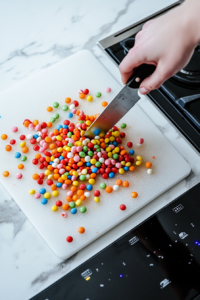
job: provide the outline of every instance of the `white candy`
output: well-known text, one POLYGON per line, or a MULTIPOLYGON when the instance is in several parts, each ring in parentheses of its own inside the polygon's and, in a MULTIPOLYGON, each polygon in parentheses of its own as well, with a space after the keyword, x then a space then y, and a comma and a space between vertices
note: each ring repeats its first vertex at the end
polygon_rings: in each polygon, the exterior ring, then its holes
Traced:
POLYGON ((56 168, 58 164, 57 163, 53 163, 52 166, 54 168, 56 168))
POLYGON ((153 174, 153 170, 152 169, 148 169, 147 172, 148 175, 152 175, 153 174))
POLYGON ((99 136, 94 136, 96 137, 93 139, 98 140, 101 138, 99 136))
POLYGON ((74 156, 73 153, 69 152, 67 155, 67 158, 72 158, 74 156))
POLYGON ((101 163, 104 163, 105 159, 102 157, 100 157, 99 160, 101 163))
POLYGON ((57 158, 55 158, 54 161, 54 163, 59 163, 61 161, 57 158))
POLYGON ((82 145, 85 146, 87 145, 87 143, 85 139, 83 142, 82 140, 82 145))
POLYGON ((90 197, 90 192, 85 192, 84 194, 86 198, 90 197))
POLYGON ((102 154, 100 153, 102 152, 98 152, 97 155, 99 157, 101 157, 102 154))
POLYGON ((87 138, 85 139, 86 143, 89 143, 90 141, 91 140, 87 138))
POLYGON ((138 142, 137 146, 139 147, 143 144, 139 144, 138 142))
POLYGON ((39 136, 42 136, 42 133, 40 132, 35 133, 39 136))
POLYGON ((88 174, 86 174, 86 179, 90 179, 90 175, 88 174))
POLYGON ((84 175, 88 174, 87 173, 87 169, 84 169, 80 172, 84 175))
POLYGON ((119 189, 119 185, 114 185, 113 188, 114 191, 117 191, 119 189))
POLYGON ((91 160, 90 156, 85 156, 85 162, 89 162, 91 160))
POLYGON ((40 142, 42 138, 40 136, 35 140, 38 142, 40 142))
POLYGON ((29 134, 25 137, 28 139, 32 139, 33 137, 33 135, 31 134, 29 134))
POLYGON ((76 105, 72 104, 69 106, 69 110, 70 108, 71 110, 75 108, 75 106, 76 105))

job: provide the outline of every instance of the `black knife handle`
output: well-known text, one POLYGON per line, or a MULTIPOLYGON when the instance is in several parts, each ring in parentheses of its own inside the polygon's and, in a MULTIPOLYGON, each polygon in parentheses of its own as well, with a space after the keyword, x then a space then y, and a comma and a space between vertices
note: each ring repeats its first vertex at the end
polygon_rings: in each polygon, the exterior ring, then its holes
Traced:
POLYGON ((134 71, 130 78, 128 80, 126 84, 128 86, 131 88, 135 89, 139 88, 140 85, 142 81, 151 75, 152 75, 156 68, 156 66, 148 64, 143 64, 136 69, 134 71), (137 81, 137 79, 138 77, 139 81, 137 81))

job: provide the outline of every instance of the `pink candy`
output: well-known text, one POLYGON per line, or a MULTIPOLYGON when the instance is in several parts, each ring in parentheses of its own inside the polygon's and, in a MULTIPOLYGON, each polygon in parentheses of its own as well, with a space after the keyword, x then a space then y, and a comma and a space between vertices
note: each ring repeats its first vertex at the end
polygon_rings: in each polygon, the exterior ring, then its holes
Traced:
POLYGON ((38 199, 42 196, 41 195, 40 193, 36 193, 35 196, 36 199, 38 199))
POLYGON ((30 129, 28 130, 33 130, 34 128, 34 126, 31 122, 28 127, 30 129))
POLYGON ((47 133, 48 132, 47 128, 43 128, 41 132, 43 133, 47 133))
POLYGON ((71 151, 74 155, 77 151, 77 148, 78 147, 74 146, 71 148, 71 151))
POLYGON ((67 171, 64 169, 60 169, 59 172, 61 174, 63 174, 67 171))
POLYGON ((73 182, 74 181, 78 178, 77 177, 73 175, 71 178, 73 182))
POLYGON ((68 216, 66 212, 63 212, 61 213, 62 217, 66 218, 68 216))
POLYGON ((107 87, 106 90, 107 93, 110 93, 111 92, 111 88, 107 87))
POLYGON ((77 110, 74 108, 73 110, 72 108, 72 113, 75 114, 76 114, 77 110))
POLYGON ((111 164, 111 160, 110 159, 106 159, 105 162, 106 165, 110 165, 111 164))
POLYGON ((23 175, 21 173, 17 173, 16 176, 17 179, 21 179, 23 175))
POLYGON ((63 184, 62 187, 63 190, 66 190, 68 186, 66 185, 68 184, 63 184))
POLYGON ((81 146, 77 146, 76 148, 77 152, 81 152, 82 151, 82 147, 81 146))
POLYGON ((73 196, 73 191, 69 191, 68 193, 67 191, 67 196, 71 196, 69 197, 73 196))
POLYGON ((41 130, 41 125, 39 123, 37 126, 36 124, 35 130, 37 131, 41 130))
POLYGON ((56 136, 52 136, 52 140, 56 140, 56 136))
POLYGON ((18 131, 18 127, 14 126, 12 129, 13 132, 17 132, 18 131))
POLYGON ((115 164, 116 168, 121 168, 122 167, 121 163, 118 162, 115 164))
POLYGON ((115 165, 116 162, 115 159, 111 159, 111 164, 115 165))
POLYGON ((75 156, 73 157, 75 158, 73 158, 75 162, 79 162, 80 161, 80 157, 77 155, 75 156))
POLYGON ((53 131, 52 133, 51 131, 49 134, 49 137, 53 137, 54 135, 53 131))
POLYGON ((44 147, 40 147, 39 150, 39 152, 44 152, 45 150, 45 148, 44 147))

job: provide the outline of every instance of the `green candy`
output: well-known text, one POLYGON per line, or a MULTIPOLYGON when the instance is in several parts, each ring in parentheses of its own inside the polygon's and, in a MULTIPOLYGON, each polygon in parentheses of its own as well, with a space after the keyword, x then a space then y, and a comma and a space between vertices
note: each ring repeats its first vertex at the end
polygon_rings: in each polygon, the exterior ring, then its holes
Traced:
POLYGON ((97 161, 95 165, 96 167, 100 167, 101 166, 101 162, 97 161))
POLYGON ((113 157, 113 159, 118 159, 119 154, 118 156, 118 154, 114 154, 113 157))
POLYGON ((99 148, 96 149, 97 152, 101 152, 101 149, 99 148))
POLYGON ((69 138, 72 136, 72 132, 68 132, 67 134, 67 138, 68 136, 69 138))
POLYGON ((66 105, 63 105, 62 108, 63 111, 66 111, 70 108, 66 105))
POLYGON ((85 152, 81 151, 80 153, 79 151, 79 156, 83 158, 85 157, 85 152))
POLYGON ((57 120, 53 117, 51 117, 50 120, 51 123, 53 123, 57 120))
POLYGON ((119 126, 122 128, 126 128, 127 127, 126 123, 123 123, 119 126))
POLYGON ((69 147, 73 147, 73 144, 72 143, 68 143, 67 146, 69 147))
POLYGON ((27 156, 21 156, 21 161, 26 161, 27 160, 27 156))
POLYGON ((107 185, 105 183, 101 183, 100 186, 101 189, 105 189, 107 185))
POLYGON ((84 152, 87 152, 88 151, 88 147, 86 146, 84 146, 83 149, 84 152))
POLYGON ((76 206, 75 203, 76 202, 71 201, 69 204, 70 208, 74 208, 76 206))
POLYGON ((59 117, 59 114, 57 113, 56 113, 52 116, 56 119, 60 118, 59 117))
POLYGON ((65 172, 64 175, 68 176, 69 174, 69 172, 65 172))
POLYGON ((101 97, 102 94, 99 92, 97 92, 96 95, 97 98, 101 97))
POLYGON ((92 157, 94 155, 93 151, 88 151, 88 155, 92 157))
POLYGON ((86 176, 84 175, 80 175, 79 179, 82 181, 86 180, 86 176))
POLYGON ((81 124, 85 122, 82 120, 80 120, 79 123, 81 123, 81 124))
MULTIPOLYGON (((87 210, 85 206, 82 206, 80 209, 81 214, 82 213, 85 213, 87 210)), ((70 203, 71 203, 71 202, 70 201, 70 203)))
POLYGON ((94 145, 94 147, 95 149, 100 148, 99 145, 94 145))
POLYGON ((55 108, 59 107, 59 103, 58 102, 54 102, 53 105, 54 109, 55 108))

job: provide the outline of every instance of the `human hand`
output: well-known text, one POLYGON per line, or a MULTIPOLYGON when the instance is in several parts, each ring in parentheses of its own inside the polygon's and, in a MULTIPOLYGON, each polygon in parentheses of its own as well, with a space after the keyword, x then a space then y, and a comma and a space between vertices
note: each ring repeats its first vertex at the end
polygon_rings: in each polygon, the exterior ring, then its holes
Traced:
POLYGON ((162 84, 162 83, 182 69, 189 61, 194 51, 194 49, 200 40, 200 19, 197 13, 200 9, 200 0, 188 0, 183 4, 164 15, 145 24, 140 32, 136 35, 134 47, 130 50, 119 66, 123 83, 125 84, 130 76, 132 75, 134 69, 144 63, 147 64, 152 64, 156 66, 156 70, 152 75, 144 80, 140 85, 140 91, 142 94, 146 94, 155 89, 159 88, 162 84))

